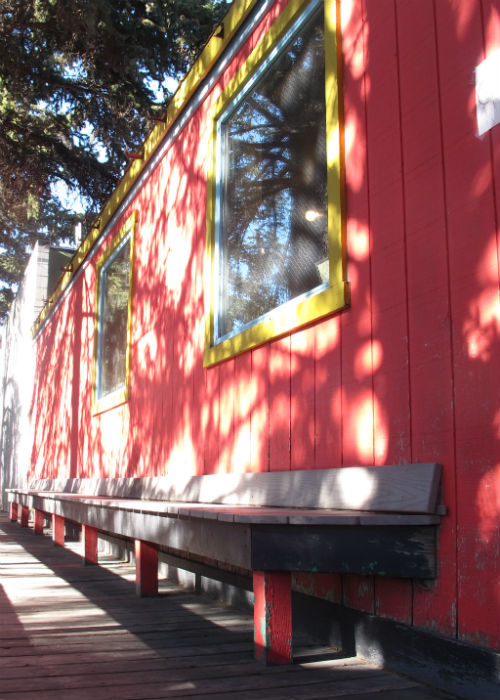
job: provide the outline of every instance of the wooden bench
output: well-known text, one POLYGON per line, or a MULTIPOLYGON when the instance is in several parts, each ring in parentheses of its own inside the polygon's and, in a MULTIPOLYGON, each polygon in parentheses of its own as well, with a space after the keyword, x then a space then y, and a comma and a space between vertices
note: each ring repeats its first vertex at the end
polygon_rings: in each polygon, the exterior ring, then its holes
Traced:
POLYGON ((44 516, 51 515, 54 542, 63 546, 66 521, 81 524, 84 560, 96 564, 98 531, 131 539, 135 542, 137 591, 141 595, 155 595, 158 585, 158 546, 165 546, 182 556, 188 555, 251 571, 255 598, 254 623, 256 656, 270 663, 290 663, 292 659, 291 621, 291 572, 331 572, 424 579, 436 577, 436 532, 443 510, 438 504, 441 466, 431 463, 362 467, 236 475, 230 474, 198 476, 183 480, 176 478, 91 479, 41 480, 32 482, 29 489, 9 489, 11 519, 17 520, 20 508, 21 524, 28 525, 29 508, 34 510, 35 533, 42 533, 44 516))

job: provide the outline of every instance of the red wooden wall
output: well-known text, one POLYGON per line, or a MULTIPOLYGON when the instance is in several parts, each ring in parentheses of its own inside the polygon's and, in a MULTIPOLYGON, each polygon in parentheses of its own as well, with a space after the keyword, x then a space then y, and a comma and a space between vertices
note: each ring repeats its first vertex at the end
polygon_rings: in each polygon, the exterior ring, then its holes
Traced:
POLYGON ((500 126, 478 139, 475 117, 474 67, 500 43, 500 10, 495 0, 341 0, 345 123, 348 272, 352 289, 351 309, 204 371, 202 364, 206 283, 204 275, 207 144, 210 126, 207 114, 210 105, 286 2, 279 2, 254 33, 207 100, 191 118, 102 246, 106 245, 132 210, 138 211, 130 402, 97 416, 91 416, 95 257, 84 269, 38 338, 38 376, 34 404, 33 476, 137 476, 181 472, 256 471, 433 461, 444 464, 443 499, 449 511, 440 530, 438 580, 427 584, 369 577, 297 576, 297 586, 348 605, 493 648, 500 647, 499 513, 500 509, 500 317, 499 290, 500 126))

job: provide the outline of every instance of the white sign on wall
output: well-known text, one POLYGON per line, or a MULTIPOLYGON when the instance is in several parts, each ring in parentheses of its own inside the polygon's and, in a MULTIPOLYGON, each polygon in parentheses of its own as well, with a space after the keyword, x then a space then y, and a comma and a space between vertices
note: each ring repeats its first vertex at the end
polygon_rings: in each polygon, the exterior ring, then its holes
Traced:
POLYGON ((476 67, 475 71, 476 87, 476 109, 478 129, 478 135, 482 135, 494 126, 500 123, 500 48, 492 53, 476 67))

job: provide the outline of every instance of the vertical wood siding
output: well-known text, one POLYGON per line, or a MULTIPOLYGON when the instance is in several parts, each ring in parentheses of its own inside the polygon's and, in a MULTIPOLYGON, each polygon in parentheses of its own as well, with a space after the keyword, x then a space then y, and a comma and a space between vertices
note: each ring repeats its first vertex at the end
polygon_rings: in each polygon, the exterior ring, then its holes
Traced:
POLYGON ((352 290, 351 309, 204 371, 202 364, 206 294, 205 245, 206 171, 209 131, 208 108, 286 2, 277 3, 167 152, 124 215, 138 211, 133 322, 131 398, 128 403, 95 417, 90 413, 94 319, 95 260, 89 264, 39 337, 32 474, 39 476, 140 476, 179 471, 194 473, 260 471, 428 461, 444 464, 443 499, 448 509, 439 533, 439 578, 429 584, 356 576, 297 576, 295 582, 302 589, 374 613, 493 648, 500 646, 499 498, 500 364, 499 248, 500 177, 500 126, 480 138, 476 136, 473 68, 500 43, 500 11, 495 0, 341 0, 345 123, 348 272, 352 290))

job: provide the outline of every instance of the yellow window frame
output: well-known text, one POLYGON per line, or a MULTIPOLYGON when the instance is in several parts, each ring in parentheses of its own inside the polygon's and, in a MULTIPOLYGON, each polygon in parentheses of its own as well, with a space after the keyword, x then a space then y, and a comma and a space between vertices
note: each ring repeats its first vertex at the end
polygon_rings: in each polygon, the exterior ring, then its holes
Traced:
POLYGON ((98 259, 96 263, 96 300, 95 305, 93 371, 92 394, 92 413, 97 414, 124 403, 130 398, 130 364, 132 320, 132 308, 135 252, 135 228, 137 215, 134 211, 123 225, 106 250, 98 259), (125 381, 123 386, 102 396, 98 396, 99 369, 98 365, 99 361, 100 322, 101 310, 101 281, 103 268, 126 238, 130 239, 129 278, 128 311, 127 320, 127 338, 125 354, 125 381))
POLYGON ((341 91, 341 55, 340 0, 324 0, 325 94, 327 145, 328 240, 329 244, 329 282, 327 288, 306 298, 293 299, 271 311, 253 325, 230 337, 219 341, 215 337, 215 316, 219 291, 219 280, 215 279, 217 170, 217 131, 219 119, 273 49, 306 9, 311 0, 291 0, 216 101, 212 110, 212 127, 209 151, 211 155, 207 177, 207 272, 210 278, 210 308, 206 321, 205 333, 204 366, 210 366, 262 344, 346 307, 349 303, 349 286, 346 273, 343 118, 341 91))

